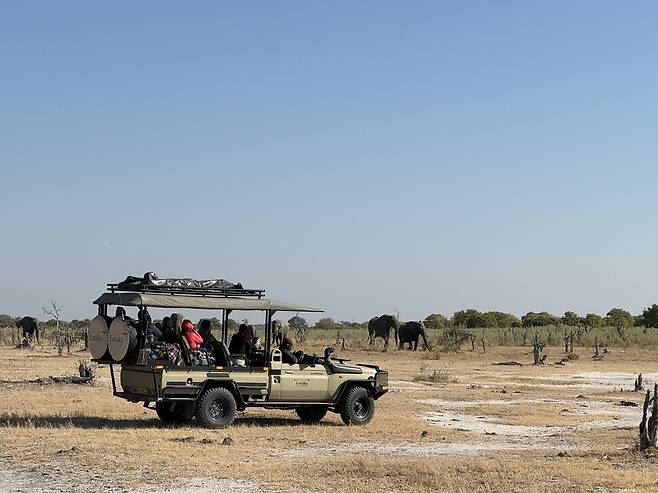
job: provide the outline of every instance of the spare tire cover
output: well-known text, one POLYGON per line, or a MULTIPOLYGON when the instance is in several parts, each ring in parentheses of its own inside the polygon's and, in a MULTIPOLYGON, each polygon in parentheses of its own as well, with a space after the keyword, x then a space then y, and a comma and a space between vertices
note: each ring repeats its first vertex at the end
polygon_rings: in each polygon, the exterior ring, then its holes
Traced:
POLYGON ((88 335, 88 349, 93 359, 102 359, 107 356, 108 348, 108 333, 109 329, 106 321, 104 317, 100 315, 98 315, 91 320, 88 335))
POLYGON ((137 345, 137 333, 135 328, 127 324, 127 322, 120 317, 116 317, 112 322, 109 329, 108 338, 108 345, 110 354, 113 360, 119 362, 126 358, 135 348, 137 345))

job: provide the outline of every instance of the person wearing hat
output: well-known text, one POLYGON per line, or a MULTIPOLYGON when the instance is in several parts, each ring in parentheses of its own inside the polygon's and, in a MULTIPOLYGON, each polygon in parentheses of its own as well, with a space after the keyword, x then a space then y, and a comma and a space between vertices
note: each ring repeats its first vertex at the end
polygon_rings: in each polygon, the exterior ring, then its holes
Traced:
POLYGON ((182 331, 181 335, 185 338, 189 345, 191 349, 196 349, 199 345, 203 343, 203 339, 197 331, 195 326, 189 319, 185 319, 183 322, 181 327, 182 331))

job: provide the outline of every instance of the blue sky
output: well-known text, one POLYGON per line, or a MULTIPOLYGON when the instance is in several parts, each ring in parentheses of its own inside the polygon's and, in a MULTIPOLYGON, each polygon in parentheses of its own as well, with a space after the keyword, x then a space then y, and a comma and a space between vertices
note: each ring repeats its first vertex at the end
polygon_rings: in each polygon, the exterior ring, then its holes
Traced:
POLYGON ((152 270, 163 276, 224 277, 267 289, 272 297, 324 307, 333 318, 353 320, 398 309, 403 319, 417 319, 436 311, 449 314, 461 308, 496 309, 522 314, 529 310, 604 312, 616 305, 636 312, 656 301, 658 234, 655 228, 658 118, 658 7, 652 2, 340 2, 114 2, 110 4, 67 2, 3 2, 0 6, 0 151, 2 226, 0 312, 40 315, 40 306, 54 297, 64 308, 64 319, 94 315, 90 301, 111 281, 152 270))

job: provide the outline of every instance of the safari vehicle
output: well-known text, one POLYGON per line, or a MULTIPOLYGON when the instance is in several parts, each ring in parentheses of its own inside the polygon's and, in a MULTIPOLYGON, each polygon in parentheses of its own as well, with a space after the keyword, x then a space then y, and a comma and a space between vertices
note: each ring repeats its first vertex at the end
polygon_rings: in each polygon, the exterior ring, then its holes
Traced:
POLYGON ((372 420, 376 400, 388 391, 388 372, 374 365, 350 364, 349 360, 332 357, 333 348, 327 348, 321 357, 305 356, 299 364, 284 364, 281 350, 272 346, 272 320, 276 312, 318 312, 322 310, 266 299, 263 290, 219 287, 186 287, 158 286, 146 284, 126 286, 108 283, 108 290, 93 302, 98 306, 98 315, 92 321, 89 333, 89 348, 94 362, 109 365, 114 396, 133 402, 141 402, 148 408, 154 407, 160 419, 165 423, 180 424, 196 418, 197 423, 209 428, 223 428, 232 425, 236 410, 242 411, 249 407, 259 407, 271 409, 294 409, 301 420, 308 422, 319 422, 328 411, 339 413, 344 423, 350 425, 365 425, 372 420), (108 306, 126 307, 206 310, 221 312, 221 337, 212 342, 213 365, 192 365, 189 347, 181 336, 180 344, 184 365, 177 365, 168 359, 154 359, 144 321, 127 321, 121 316, 108 318, 108 306), (264 312, 264 349, 254 350, 248 364, 228 351, 227 346, 229 314, 234 310, 264 312), (120 391, 115 376, 115 366, 120 366, 120 391))

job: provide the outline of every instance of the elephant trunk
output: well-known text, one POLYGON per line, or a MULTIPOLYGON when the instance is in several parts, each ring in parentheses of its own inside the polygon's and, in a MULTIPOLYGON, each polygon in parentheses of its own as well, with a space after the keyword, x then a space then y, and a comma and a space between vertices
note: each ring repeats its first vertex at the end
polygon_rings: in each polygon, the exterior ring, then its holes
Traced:
POLYGON ((431 350, 430 344, 429 343, 425 334, 423 332, 422 336, 423 340, 425 346, 428 351, 431 350))

